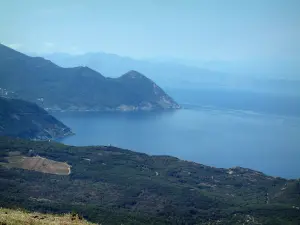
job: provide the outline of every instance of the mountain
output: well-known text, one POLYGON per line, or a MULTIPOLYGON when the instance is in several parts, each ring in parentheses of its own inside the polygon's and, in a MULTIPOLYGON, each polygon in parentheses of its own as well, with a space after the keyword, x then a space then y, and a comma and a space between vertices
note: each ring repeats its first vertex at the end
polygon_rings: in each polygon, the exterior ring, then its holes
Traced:
POLYGON ((53 142, 38 142, 4 137, 0 137, 0 206, 7 208, 24 208, 31 211, 58 213, 74 212, 93 222, 105 224, 214 224, 235 225, 246 224, 266 224, 273 225, 277 224, 298 225, 300 220, 300 180, 291 180, 268 176, 260 172, 240 167, 225 169, 212 167, 167 156, 151 156, 110 146, 95 146, 79 147, 69 146, 53 142), (49 171, 58 170, 63 163, 70 165, 68 174, 42 173, 46 167, 49 171), (48 167, 43 164, 46 160, 53 165, 48 167))
POLYGON ((179 63, 165 62, 158 62, 143 60, 139 60, 112 54, 98 52, 96 53, 88 53, 80 55, 71 55, 63 53, 56 53, 44 55, 45 58, 50 60, 63 67, 87 66, 110 77, 116 77, 130 70, 136 70, 148 75, 147 76, 164 88, 177 87, 189 87, 187 88, 196 87, 219 86, 224 79, 226 79, 226 74, 201 68, 183 65, 179 63))
POLYGON ((300 83, 299 76, 299 69, 296 68, 299 63, 295 62, 286 63, 273 61, 267 62, 253 63, 251 66, 242 62, 216 61, 202 62, 204 61, 189 61, 182 59, 147 59, 139 60, 127 57, 123 57, 115 54, 98 52, 94 53, 87 53, 79 55, 71 55, 64 53, 55 53, 44 55, 44 57, 63 67, 87 66, 99 72, 111 77, 117 77, 121 74, 133 69, 145 74, 160 86, 167 90, 176 89, 205 89, 220 90, 224 89, 241 90, 251 92, 274 93, 294 95, 300 96, 299 87, 300 83))
POLYGON ((62 137, 72 134, 71 130, 66 126, 62 123, 49 114, 43 109, 36 104, 17 99, 12 99, 0 97, 0 136, 6 136, 19 137, 31 139, 45 140, 62 137))
POLYGON ((61 68, 50 61, 40 57, 31 57, 11 49, 3 45, 0 45, 0 88, 9 93, 13 93, 23 99, 37 103, 48 110, 69 111, 100 111, 107 110, 112 111, 119 110, 123 111, 134 110, 151 110, 174 109, 180 108, 178 104, 159 87, 155 83, 138 72, 134 71, 130 71, 118 78, 106 78, 99 73, 87 67, 61 68))

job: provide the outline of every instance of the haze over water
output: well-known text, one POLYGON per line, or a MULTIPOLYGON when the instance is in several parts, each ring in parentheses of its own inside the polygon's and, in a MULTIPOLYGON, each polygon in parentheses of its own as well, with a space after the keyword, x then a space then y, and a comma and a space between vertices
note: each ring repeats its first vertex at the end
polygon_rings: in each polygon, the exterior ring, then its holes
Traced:
POLYGON ((112 145, 153 155, 171 155, 179 158, 217 167, 223 167, 227 168, 237 166, 249 168, 261 171, 269 175, 290 178, 300 178, 300 137, 300 118, 254 113, 247 111, 196 108, 192 109, 184 109, 172 112, 126 113, 60 113, 54 114, 77 134, 62 140, 62 143, 81 146, 86 145, 112 145))

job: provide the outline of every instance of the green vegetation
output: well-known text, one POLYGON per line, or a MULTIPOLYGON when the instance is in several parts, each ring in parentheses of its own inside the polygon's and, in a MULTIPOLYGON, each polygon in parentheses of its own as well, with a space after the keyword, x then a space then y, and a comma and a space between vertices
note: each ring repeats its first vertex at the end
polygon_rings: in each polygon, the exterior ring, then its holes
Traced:
POLYGON ((38 103, 45 108, 51 110, 84 111, 119 110, 149 110, 179 108, 178 104, 171 99, 166 93, 153 82, 141 74, 135 71, 131 71, 119 78, 106 78, 97 72, 87 67, 65 68, 60 67, 45 59, 38 57, 30 57, 0 44, 0 86, 1 90, 6 90, 4 94, 14 93, 14 95, 26 100, 38 103))
POLYGON ((0 161, 5 162, 8 156, 17 153, 29 157, 38 155, 45 158, 67 163, 73 167, 70 175, 64 176, 42 173, 28 170, 0 167, 0 206, 8 208, 23 208, 34 211, 57 213, 68 213, 73 211, 91 221, 106 224, 229 224, 292 224, 299 224, 300 218, 300 181, 271 177, 259 172, 242 168, 220 169, 182 160, 167 156, 151 156, 144 154, 109 146, 81 147, 74 147, 52 142, 38 142, 2 137, 0 141, 0 161))
POLYGON ((56 119, 39 106, 33 103, 27 102, 23 100, 12 99, 4 98, 0 97, 0 136, 6 136, 19 137, 31 139, 49 139, 61 137, 72 134, 71 130, 61 122, 56 119))
POLYGON ((0 208, 0 224, 3 225, 93 225, 93 223, 88 222, 81 217, 76 214, 55 215, 51 214, 31 213, 27 212, 23 210, 13 210, 4 208, 0 208))

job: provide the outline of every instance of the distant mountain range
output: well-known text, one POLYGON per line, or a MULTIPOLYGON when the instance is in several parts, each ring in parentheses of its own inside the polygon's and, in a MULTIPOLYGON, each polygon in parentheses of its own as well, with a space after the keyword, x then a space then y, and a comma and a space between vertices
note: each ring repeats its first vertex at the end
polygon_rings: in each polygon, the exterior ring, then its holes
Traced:
POLYGON ((71 68, 63 68, 41 57, 30 57, 0 44, 0 82, 1 94, 9 97, 12 92, 14 96, 30 101, 35 102, 42 106, 47 110, 58 111, 124 111, 147 110, 177 109, 181 107, 157 85, 152 81, 137 71, 132 70, 117 78, 107 78, 94 70, 87 67, 82 66, 71 68))
POLYGON ((161 62, 133 59, 128 57, 124 57, 114 54, 109 54, 99 52, 101 53, 88 53, 80 55, 71 55, 64 53, 56 53, 44 55, 42 56, 52 61, 58 65, 64 67, 87 66, 109 77, 117 77, 121 74, 125 73, 129 70, 137 70, 144 74, 147 74, 148 77, 164 88, 177 87, 199 87, 204 86, 208 87, 217 85, 226 78, 227 74, 200 68, 198 67, 187 66, 179 63, 167 62, 161 62))
POLYGON ((250 63, 242 62, 214 61, 206 62, 191 62, 180 59, 169 60, 167 59, 147 59, 139 60, 108 53, 96 52, 98 53, 87 53, 79 55, 72 55, 64 53, 57 53, 42 55, 46 58, 63 67, 87 66, 110 77, 117 77, 121 74, 133 69, 145 74, 163 88, 168 90, 173 88, 178 89, 234 89, 256 92, 287 94, 295 94, 300 95, 300 88, 299 66, 296 66, 297 63, 291 63, 273 61, 269 62, 260 61, 259 63, 249 62, 250 63))
POLYGON ((65 125, 61 122, 56 119, 43 109, 36 104, 17 99, 12 99, 0 97, 0 136, 4 136, 19 137, 28 139, 45 140, 64 137, 72 134, 71 130, 65 125))

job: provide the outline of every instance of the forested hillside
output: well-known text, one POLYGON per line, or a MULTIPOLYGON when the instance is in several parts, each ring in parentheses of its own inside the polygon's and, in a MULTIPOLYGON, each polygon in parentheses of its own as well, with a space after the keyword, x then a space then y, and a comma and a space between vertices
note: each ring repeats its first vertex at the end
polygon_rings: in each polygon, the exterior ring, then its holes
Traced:
POLYGON ((289 180, 267 176, 259 172, 239 167, 228 169, 220 169, 182 160, 168 156, 151 156, 110 146, 82 147, 75 147, 49 142, 37 142, 1 137, 0 142, 1 162, 0 173, 0 204, 4 207, 22 207, 29 210, 56 213, 75 212, 94 222, 101 222, 105 224, 236 224, 298 224, 300 219, 300 185, 299 180, 289 180), (10 158, 17 156, 22 157, 40 157, 61 162, 66 162, 72 167, 69 175, 56 175, 15 168, 11 163, 10 158))

